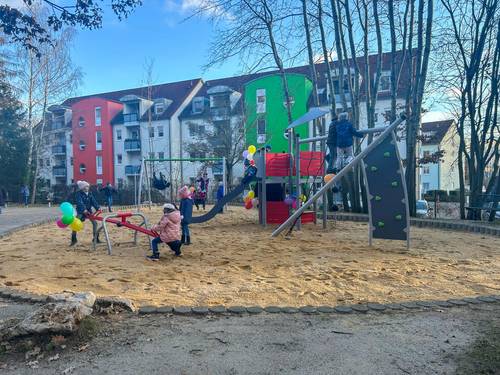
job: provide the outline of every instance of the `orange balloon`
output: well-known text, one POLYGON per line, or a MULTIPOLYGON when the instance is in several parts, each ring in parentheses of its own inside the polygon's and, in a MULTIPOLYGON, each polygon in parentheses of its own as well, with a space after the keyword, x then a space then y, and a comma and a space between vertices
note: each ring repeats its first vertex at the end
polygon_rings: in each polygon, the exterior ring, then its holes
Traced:
POLYGON ((324 182, 327 183, 336 176, 334 175, 336 174, 328 174, 324 176, 324 182))

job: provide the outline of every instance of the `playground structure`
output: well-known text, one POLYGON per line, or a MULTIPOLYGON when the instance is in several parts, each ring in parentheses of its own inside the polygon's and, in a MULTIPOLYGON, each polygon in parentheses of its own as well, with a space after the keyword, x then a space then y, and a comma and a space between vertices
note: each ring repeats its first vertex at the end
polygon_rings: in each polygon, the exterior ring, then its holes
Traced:
MULTIPOLYGON (((340 182, 345 175, 361 164, 367 193, 369 220, 369 242, 371 246, 373 238, 396 240, 406 240, 407 248, 410 244, 410 222, 407 190, 401 161, 397 145, 395 133, 397 127, 406 120, 403 115, 385 128, 373 128, 360 131, 365 134, 374 133, 381 133, 347 165, 310 197, 307 201, 302 204, 298 200, 298 207, 292 215, 277 228, 273 231, 272 236, 276 236, 286 229, 296 225, 300 217, 322 196, 330 189, 340 182)), ((327 136, 322 136, 300 140, 296 137, 296 150, 298 150, 301 143, 324 142, 327 136)), ((300 162, 301 152, 296 152, 295 164, 300 171, 300 162)), ((296 185, 297 193, 300 192, 300 175, 296 173, 296 185)), ((327 217, 323 211, 323 221, 327 217)))

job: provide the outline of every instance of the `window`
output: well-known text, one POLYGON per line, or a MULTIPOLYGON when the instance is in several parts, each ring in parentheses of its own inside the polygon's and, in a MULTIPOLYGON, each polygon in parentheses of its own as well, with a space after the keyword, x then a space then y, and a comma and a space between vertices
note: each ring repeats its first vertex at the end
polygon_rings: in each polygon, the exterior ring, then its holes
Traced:
POLYGON ((199 152, 197 151, 192 151, 194 152, 190 152, 190 158, 194 159, 205 158, 205 153, 200 151, 199 152))
POLYGON ((257 124, 257 135, 266 134, 266 120, 263 118, 259 118, 257 124))
POLYGON ((428 191, 430 186, 429 183, 423 183, 423 191, 424 193, 428 191))
POLYGON ((202 136, 205 135, 206 129, 205 125, 199 125, 195 123, 190 123, 189 126, 189 133, 190 137, 202 136))
POLYGON ((155 157, 155 153, 154 152, 150 152, 149 155, 149 157, 150 159, 154 159, 155 157))
POLYGON ((102 157, 103 156, 99 155, 97 156, 96 157, 96 174, 101 175, 102 175, 102 157))
POLYGON ((50 159, 46 159, 46 166, 49 167, 50 167, 51 164, 50 159))
POLYGON ((82 139, 79 143, 79 147, 80 151, 81 151, 85 150, 86 146, 85 142, 82 139))
POLYGON ((70 165, 73 166, 74 164, 74 159, 72 156, 70 159, 70 165))
POLYGON ((103 184, 103 180, 101 179, 97 179, 96 182, 98 185, 102 185, 103 184))
POLYGON ((154 138, 155 133, 154 128, 155 127, 150 127, 149 130, 149 136, 150 138, 154 138))
POLYGON ((156 103, 154 108, 156 116, 157 115, 161 114, 163 113, 165 108, 164 103, 156 103))
POLYGON ((158 137, 163 137, 164 135, 164 130, 163 126, 159 126, 161 127, 158 127, 158 137))
POLYGON ((101 126, 101 109, 100 107, 96 107, 95 110, 95 125, 97 126, 101 126))
POLYGON ((379 92, 390 91, 391 89, 391 72, 389 71, 382 71, 381 73, 378 90, 379 92))
POLYGON ((266 90, 264 89, 260 89, 256 90, 256 113, 258 114, 262 113, 266 113, 266 90))
POLYGON ((69 143, 72 144, 73 142, 73 137, 71 133, 69 136, 69 143))
POLYGON ((83 117, 80 117, 78 122, 78 126, 80 127, 84 127, 85 125, 85 121, 83 117))
POLYGON ((213 108, 226 108, 230 106, 229 94, 223 94, 221 95, 212 95, 210 98, 210 107, 213 108))
POLYGON ((79 170, 81 174, 85 174, 86 170, 86 168, 85 164, 82 163, 81 165, 80 163, 79 170))
POLYGON ((423 174, 428 175, 430 174, 430 167, 428 166, 424 166, 423 169, 423 174))
POLYGON ((122 154, 117 154, 117 164, 122 164, 122 154))
POLYGON ((102 132, 98 131, 96 133, 96 150, 98 151, 102 150, 102 132))
POLYGON ((131 138, 134 139, 139 139, 139 132, 137 130, 133 130, 131 133, 131 138))
POLYGON ((204 98, 202 97, 196 97, 193 99, 192 106, 192 110, 193 114, 195 114, 202 113, 204 109, 204 98))
POLYGON ((117 131, 116 129, 116 139, 118 140, 122 140, 122 132, 119 128, 117 131))
POLYGON ((158 155, 159 160, 160 159, 164 159, 164 152, 159 152, 158 155))

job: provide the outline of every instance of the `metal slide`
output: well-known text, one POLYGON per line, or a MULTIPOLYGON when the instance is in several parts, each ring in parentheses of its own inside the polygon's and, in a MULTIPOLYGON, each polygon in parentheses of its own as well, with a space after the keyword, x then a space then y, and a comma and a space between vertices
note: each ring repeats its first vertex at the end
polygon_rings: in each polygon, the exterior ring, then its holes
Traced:
POLYGON ((193 216, 191 222, 192 224, 202 223, 210 220, 214 218, 218 213, 222 212, 223 207, 227 204, 240 196, 248 185, 249 184, 242 183, 235 188, 227 194, 219 201, 216 204, 210 211, 203 215, 199 216, 193 216))
MULTIPOLYGON (((388 138, 392 140, 392 134, 401 123, 406 119, 402 116, 384 129, 379 136, 374 139, 370 145, 368 145, 366 149, 361 152, 346 166, 320 189, 307 201, 289 217, 286 221, 273 231, 272 236, 274 237, 281 233, 284 230, 294 224, 300 215, 311 206, 320 197, 329 189, 333 187, 335 184, 339 183, 343 176, 345 175, 365 159, 373 151, 374 151, 388 138)), ((409 236, 409 230, 407 230, 405 235, 409 236)), ((398 214, 402 211, 398 210, 398 214)))

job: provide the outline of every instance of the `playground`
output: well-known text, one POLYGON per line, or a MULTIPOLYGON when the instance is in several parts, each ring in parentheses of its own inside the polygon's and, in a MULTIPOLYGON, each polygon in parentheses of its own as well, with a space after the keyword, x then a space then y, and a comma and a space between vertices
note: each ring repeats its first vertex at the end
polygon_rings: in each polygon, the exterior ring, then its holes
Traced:
MULTIPOLYGON (((92 290, 98 295, 117 295, 129 298, 139 305, 277 305, 284 306, 352 304, 370 302, 398 302, 416 300, 433 300, 498 293, 500 269, 498 239, 492 236, 412 227, 410 252, 402 241, 374 240, 372 248, 366 242, 366 224, 346 222, 329 222, 326 232, 320 225, 304 224, 301 231, 294 231, 290 237, 280 236, 271 239, 272 226, 265 229, 258 225, 257 210, 246 210, 242 207, 230 206, 228 212, 205 223, 192 225, 193 245, 183 247, 183 256, 179 258, 173 256, 166 246, 161 247, 161 261, 147 263, 143 258, 149 247, 147 235, 139 234, 138 246, 132 245, 133 232, 112 226, 109 234, 113 243, 113 256, 107 255, 106 244, 99 245, 93 252, 91 242, 91 226, 87 223, 80 236, 81 240, 74 248, 68 248, 69 231, 55 229, 53 224, 30 228, 0 239, 0 282, 15 289, 44 294, 66 290, 92 290)), ((161 208, 143 210, 150 222, 156 222, 161 216, 161 208)))

